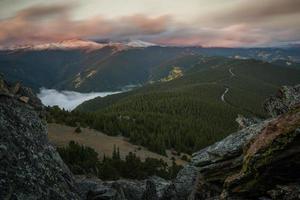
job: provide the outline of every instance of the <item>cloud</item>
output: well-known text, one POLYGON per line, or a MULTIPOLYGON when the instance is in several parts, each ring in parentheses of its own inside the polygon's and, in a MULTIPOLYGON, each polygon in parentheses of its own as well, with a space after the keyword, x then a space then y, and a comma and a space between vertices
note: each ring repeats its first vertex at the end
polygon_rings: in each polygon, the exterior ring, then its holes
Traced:
POLYGON ((69 13, 73 6, 76 6, 73 4, 54 4, 56 5, 40 6, 33 6, 29 8, 22 10, 21 11, 17 13, 16 18, 21 18, 31 20, 41 20, 42 18, 53 17, 53 16, 60 17, 64 16, 64 15, 69 13))
POLYGON ((186 26, 169 33, 161 35, 155 39, 157 42, 166 44, 171 45, 183 45, 181 44, 191 45, 214 46, 227 47, 254 46, 260 44, 262 44, 270 42, 270 38, 263 30, 259 29, 253 29, 246 24, 235 24, 231 25, 221 28, 213 28, 209 27, 194 29, 190 27, 186 26))
MULTIPOLYGON (((20 10, 13 16, 0 20, 0 45, 5 46, 15 44, 29 44, 49 42, 75 38, 90 39, 102 39, 121 40, 130 38, 144 40, 154 43, 176 45, 230 46, 228 47, 263 45, 291 41, 300 41, 300 22, 298 19, 300 16, 300 0, 232 0, 225 4, 222 0, 222 6, 214 4, 214 9, 208 9, 203 16, 199 13, 195 19, 182 19, 182 21, 176 16, 163 12, 155 15, 135 13, 123 16, 115 15, 111 17, 99 15, 93 15, 86 18, 74 18, 73 14, 73 10, 79 6, 75 1, 71 1, 66 4, 40 4, 20 10)), ((213 2, 221 2, 217 0, 213 2)))
POLYGON ((295 15, 300 15, 300 0, 250 0, 252 1, 245 0, 241 0, 239 3, 233 4, 221 10, 217 10, 206 17, 202 18, 209 21, 209 22, 214 21, 221 24, 228 23, 252 23, 256 24, 268 20, 281 17, 295 15))
POLYGON ((195 23, 203 28, 204 27, 208 27, 215 38, 208 43, 212 44, 214 43, 221 46, 225 45, 234 46, 257 46, 277 44, 281 42, 296 41, 300 40, 300 21, 298 20, 300 17, 300 0, 294 0, 238 0, 231 4, 229 2, 226 6, 216 9, 205 15, 199 16, 195 23))
POLYGON ((70 15, 70 11, 75 5, 69 5, 59 4, 61 5, 35 6, 19 11, 15 16, 0 21, 0 43, 3 45, 8 45, 14 43, 22 44, 27 43, 37 43, 54 41, 75 38, 86 38, 93 37, 118 39, 123 38, 127 38, 142 35, 154 35, 166 31, 171 21, 170 16, 164 15, 151 17, 140 14, 138 14, 109 19, 102 16, 98 16, 83 20, 73 20, 70 15))
POLYGON ((121 93, 119 92, 101 92, 93 93, 95 92, 89 93, 80 93, 72 91, 58 91, 54 89, 48 89, 42 88, 38 94, 38 96, 41 100, 44 105, 49 106, 53 106, 57 105, 58 106, 62 109, 63 108, 67 110, 72 110, 85 101, 98 97, 103 97, 114 94, 121 93))
POLYGON ((236 7, 232 12, 232 17, 236 18, 240 18, 241 20, 250 21, 266 19, 275 17, 279 16, 296 14, 300 14, 300 1, 298 0, 251 0, 253 1, 243 2, 243 4, 236 7))

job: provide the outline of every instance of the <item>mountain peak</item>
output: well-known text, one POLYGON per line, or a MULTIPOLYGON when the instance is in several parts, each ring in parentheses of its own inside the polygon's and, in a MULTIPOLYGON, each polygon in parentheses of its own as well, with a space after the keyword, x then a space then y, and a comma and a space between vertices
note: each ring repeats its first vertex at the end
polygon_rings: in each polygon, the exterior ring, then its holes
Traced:
POLYGON ((158 46, 155 44, 139 40, 130 40, 123 42, 113 42, 111 41, 103 43, 93 41, 89 40, 75 39, 67 39, 69 40, 64 40, 56 42, 38 44, 24 45, 16 45, 4 48, 1 49, 4 50, 31 50, 35 51, 44 50, 72 50, 76 49, 93 50, 100 49, 104 47, 113 47, 117 49, 118 51, 121 50, 129 48, 144 48, 152 46, 158 46))
POLYGON ((132 47, 147 47, 154 46, 158 46, 158 45, 153 43, 147 42, 140 40, 129 40, 126 44, 127 46, 132 47))
POLYGON ((93 50, 102 48, 106 45, 95 42, 87 40, 75 39, 71 39, 67 40, 64 40, 56 42, 47 43, 30 45, 24 45, 12 46, 5 49, 8 50, 32 50, 36 51, 41 50, 65 50, 80 49, 93 50))

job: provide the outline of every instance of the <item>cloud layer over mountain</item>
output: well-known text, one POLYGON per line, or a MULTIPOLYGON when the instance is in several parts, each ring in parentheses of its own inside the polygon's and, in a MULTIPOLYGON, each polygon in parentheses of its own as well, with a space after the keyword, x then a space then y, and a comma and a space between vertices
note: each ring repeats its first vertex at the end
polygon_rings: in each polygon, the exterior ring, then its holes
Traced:
POLYGON ((50 42, 72 38, 121 40, 130 38, 143 40, 155 43, 175 45, 233 46, 248 46, 277 44, 283 42, 294 42, 300 41, 300 0, 230 0, 226 1, 214 0, 209 2, 202 0, 191 0, 187 1, 167 0, 163 2, 155 0, 109 1, 105 0, 99 1, 68 1, 63 3, 55 0, 48 3, 38 0, 20 2, 15 0, 4 0, 0 4, 0 12, 5 13, 0 16, 0 45, 22 44, 50 42))

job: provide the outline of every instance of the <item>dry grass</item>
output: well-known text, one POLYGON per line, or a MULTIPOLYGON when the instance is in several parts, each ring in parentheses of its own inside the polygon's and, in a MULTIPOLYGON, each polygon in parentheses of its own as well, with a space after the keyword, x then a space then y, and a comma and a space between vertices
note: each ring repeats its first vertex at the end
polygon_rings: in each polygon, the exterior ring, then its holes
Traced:
POLYGON ((168 157, 164 156, 148 151, 146 148, 129 143, 125 138, 120 136, 116 137, 106 135, 98 131, 91 129, 85 128, 81 128, 82 132, 80 133, 75 133, 75 128, 63 125, 56 124, 50 123, 52 124, 48 124, 48 137, 50 142, 59 147, 67 145, 71 140, 78 142, 80 144, 85 145, 91 147, 96 150, 99 154, 101 159, 105 153, 106 156, 112 156, 113 146, 119 147, 120 151, 121 158, 124 159, 129 152, 133 152, 143 160, 148 157, 159 159, 162 159, 169 164, 173 163, 172 162, 171 157, 174 157, 176 159, 176 163, 183 166, 186 162, 182 160, 177 156, 172 155, 171 151, 167 151, 168 157))

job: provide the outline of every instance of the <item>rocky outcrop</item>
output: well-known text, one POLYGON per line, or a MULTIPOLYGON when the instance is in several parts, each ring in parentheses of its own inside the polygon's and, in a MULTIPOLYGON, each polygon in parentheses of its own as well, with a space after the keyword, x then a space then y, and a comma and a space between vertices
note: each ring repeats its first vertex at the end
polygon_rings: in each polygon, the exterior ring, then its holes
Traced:
MULTIPOLYGON (((300 181, 300 108, 299 99, 300 93, 299 86, 294 87, 284 87, 280 90, 280 94, 270 98, 266 101, 266 110, 274 117, 260 122, 247 124, 243 129, 230 135, 223 140, 193 154, 191 163, 183 169, 192 172, 186 167, 197 169, 198 173, 187 176, 193 177, 194 183, 188 188, 183 187, 183 191, 169 190, 173 200, 184 199, 217 199, 241 199, 296 199, 300 199, 299 185, 300 181), (185 198, 179 195, 185 193, 185 198)), ((181 171, 176 179, 186 178, 181 171)), ((171 186, 177 181, 175 179, 171 186)))
POLYGON ((300 180, 300 131, 300 108, 299 110, 282 115, 269 123, 267 125, 262 132, 251 141, 249 143, 243 154, 242 168, 236 173, 226 178, 224 186, 223 196, 243 196, 256 197, 259 195, 265 195, 266 190, 272 189, 274 187, 278 184, 284 184, 296 182, 300 180))
POLYGON ((192 165, 188 164, 178 173, 176 177, 172 182, 166 189, 161 199, 172 200, 182 200, 186 199, 191 195, 195 188, 199 172, 198 168, 192 165))
MULTIPOLYGON (((77 179, 77 185, 79 189, 79 193, 80 193, 82 199, 93 200, 127 200, 127 199, 121 187, 119 187, 118 183, 110 182, 104 182, 97 178, 90 178, 82 177, 77 179)), ((132 184, 132 182, 124 183, 123 181, 122 185, 126 188, 128 187, 125 187, 129 185, 134 188, 137 188, 130 184, 132 184)), ((132 196, 136 195, 135 191, 134 190, 130 190, 132 196)))
POLYGON ((267 192, 271 199, 286 200, 299 200, 300 198, 300 184, 289 184, 287 185, 278 185, 273 189, 267 192))
POLYGON ((37 111, 42 111, 43 109, 42 103, 41 102, 39 98, 35 95, 31 89, 26 87, 22 87, 20 83, 11 84, 7 83, 0 75, 0 96, 3 97, 11 97, 11 101, 13 99, 25 103, 24 105, 28 105, 32 107, 37 111))
POLYGON ((72 175, 61 159, 57 152, 48 142, 47 137, 46 123, 41 120, 43 116, 43 107, 39 99, 33 93, 31 89, 23 87, 19 84, 10 85, 0 78, 0 169, 0 199, 28 199, 32 200, 37 199, 79 199, 74 181, 72 175))
POLYGON ((102 181, 97 178, 88 178, 81 176, 76 179, 77 185, 79 189, 79 193, 81 194, 82 199, 95 200, 103 200, 101 199, 110 200, 155 200, 162 199, 167 189, 170 185, 170 182, 163 179, 155 176, 150 178, 146 180, 127 180, 123 179, 114 181, 102 181))
POLYGON ((283 114, 296 107, 300 105, 300 85, 297 85, 293 87, 291 86, 284 86, 280 89, 276 95, 271 97, 267 99, 264 105, 265 110, 273 117, 283 114))
POLYGON ((261 122, 261 119, 255 117, 249 118, 247 118, 241 115, 238 115, 237 119, 236 117, 236 121, 239 125, 239 128, 242 129, 247 127, 261 122))

